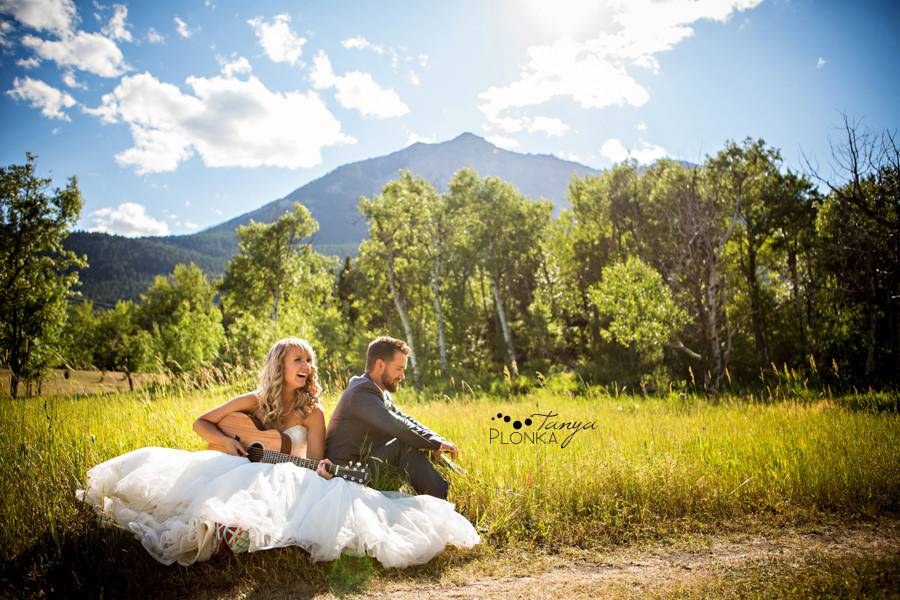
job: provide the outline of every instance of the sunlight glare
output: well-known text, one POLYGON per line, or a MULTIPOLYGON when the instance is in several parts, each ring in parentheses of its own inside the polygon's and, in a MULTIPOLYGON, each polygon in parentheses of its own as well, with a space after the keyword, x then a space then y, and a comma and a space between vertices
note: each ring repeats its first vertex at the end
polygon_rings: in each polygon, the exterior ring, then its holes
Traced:
POLYGON ((574 38, 577 33, 587 33, 586 27, 604 11, 604 3, 596 0, 528 0, 529 11, 536 20, 555 34, 564 37, 574 38))

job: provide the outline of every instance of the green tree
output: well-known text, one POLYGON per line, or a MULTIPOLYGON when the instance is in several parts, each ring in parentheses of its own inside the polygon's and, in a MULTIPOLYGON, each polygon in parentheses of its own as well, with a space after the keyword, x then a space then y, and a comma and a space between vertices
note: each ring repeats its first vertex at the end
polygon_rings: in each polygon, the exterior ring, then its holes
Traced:
POLYGON ((193 264, 185 265, 177 265, 170 276, 157 276, 146 294, 142 295, 142 303, 137 312, 137 322, 152 335, 155 355, 162 365, 176 372, 193 371, 209 363, 216 358, 224 340, 221 312, 213 302, 215 288, 200 268, 193 264))
POLYGON ((648 230, 644 237, 647 244, 653 238, 652 260, 644 260, 653 265, 673 291, 676 302, 686 309, 691 318, 691 323, 684 335, 684 343, 676 346, 690 360, 699 362, 705 389, 714 391, 720 388, 731 359, 734 330, 727 308, 734 292, 728 284, 729 263, 726 251, 739 222, 739 215, 725 196, 718 192, 715 171, 707 168, 686 167, 674 161, 661 160, 648 170, 648 201, 644 209, 648 230))
POLYGON ((609 341, 613 341, 635 352, 638 357, 640 367, 644 373, 659 365, 663 358, 663 349, 673 344, 674 337, 688 321, 687 312, 676 304, 670 291, 657 271, 633 255, 624 261, 605 267, 602 272, 601 281, 590 289, 590 298, 604 324, 601 335, 609 341))
POLYGON ((89 301, 83 302, 71 302, 68 307, 68 315, 62 333, 63 356, 65 365, 75 369, 88 369, 93 367, 96 363, 95 355, 98 317, 94 310, 93 303, 89 301))
POLYGON ((602 174, 571 178, 567 194, 570 208, 561 212, 554 236, 555 243, 550 253, 561 279, 558 283, 561 315, 574 346, 572 353, 585 353, 593 363, 608 362, 601 356, 609 351, 601 332, 600 316, 591 300, 589 291, 600 281, 602 270, 648 242, 649 235, 642 235, 646 219, 639 207, 643 199, 636 197, 636 192, 644 189, 643 180, 634 161, 627 161, 602 174))
POLYGON ((380 194, 370 199, 364 197, 360 199, 359 209, 369 223, 370 237, 360 245, 360 263, 373 281, 384 280, 402 326, 405 340, 412 350, 410 360, 415 388, 422 387, 422 348, 416 341, 418 337, 413 325, 412 311, 423 304, 415 300, 424 298, 424 291, 419 284, 433 278, 425 248, 426 227, 429 222, 425 206, 435 203, 437 194, 429 183, 405 170, 398 178, 387 183, 380 194))
POLYGON ((825 280, 823 330, 830 332, 822 342, 833 359, 852 367, 855 377, 867 383, 890 382, 896 384, 900 366, 900 154, 894 134, 887 132, 879 134, 863 129, 845 117, 843 142, 832 146, 833 179, 826 179, 813 170, 813 175, 830 190, 817 216, 818 249, 816 261, 825 280))
MULTIPOLYGON (((140 328, 137 322, 138 306, 130 301, 119 301, 113 309, 102 311, 97 315, 94 336, 94 344, 95 366, 103 370, 122 371, 127 375, 130 389, 134 391, 133 374, 152 367, 152 356, 154 349, 154 340, 149 332, 140 328)), ((195 325, 194 330, 199 329, 195 325)))
POLYGON ((228 265, 221 288, 231 299, 231 307, 244 312, 255 311, 268 300, 271 307, 271 321, 278 321, 279 306, 292 291, 297 271, 304 268, 303 254, 307 254, 311 247, 304 241, 316 232, 319 226, 306 207, 295 202, 292 211, 284 214, 272 223, 258 223, 251 221, 249 225, 240 226, 237 231, 239 251, 228 265))
POLYGON ((764 245, 770 242, 779 205, 782 178, 779 168, 781 158, 778 150, 766 146, 764 140, 752 140, 748 138, 740 145, 728 140, 724 149, 707 161, 710 189, 720 202, 732 206, 739 223, 734 238, 738 247, 739 265, 747 285, 754 339, 758 355, 758 366, 763 368, 770 364, 771 360, 766 319, 769 311, 765 305, 764 292, 759 276, 761 270, 760 257, 764 245))
POLYGON ((305 207, 294 202, 293 209, 272 223, 251 223, 238 229, 239 253, 229 262, 220 288, 227 337, 224 359, 231 364, 249 365, 261 359, 273 341, 281 337, 296 336, 306 338, 318 351, 320 364, 338 365, 344 360, 349 332, 336 296, 336 273, 340 267, 337 259, 320 255, 314 251, 308 239, 318 228, 318 224, 305 207))
POLYGON ((449 186, 447 210, 458 215, 459 225, 465 230, 464 243, 479 272, 475 274, 477 286, 479 276, 485 278, 502 337, 507 363, 514 373, 518 370, 519 356, 516 349, 515 330, 517 325, 523 325, 522 321, 533 301, 540 269, 544 256, 542 249, 544 237, 548 230, 553 205, 547 201, 531 201, 524 198, 512 185, 494 177, 481 178, 473 169, 462 169, 454 175, 449 186))
POLYGON ((66 315, 66 302, 78 280, 77 268, 85 266, 84 260, 63 248, 62 243, 79 216, 83 201, 75 177, 70 178, 66 187, 47 194, 51 179, 36 177, 36 157, 28 152, 25 164, 0 168, 0 349, 11 372, 10 393, 13 398, 17 397, 20 382, 38 380, 46 368, 60 357, 60 334, 66 315))

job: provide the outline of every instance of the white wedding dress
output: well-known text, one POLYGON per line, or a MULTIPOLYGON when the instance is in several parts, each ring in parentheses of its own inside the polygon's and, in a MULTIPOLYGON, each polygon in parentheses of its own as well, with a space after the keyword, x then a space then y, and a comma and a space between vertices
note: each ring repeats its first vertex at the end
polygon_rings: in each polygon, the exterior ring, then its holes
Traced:
MULTIPOLYGON (((250 552, 296 544, 309 552, 313 561, 337 559, 343 551, 373 556, 385 567, 401 567, 428 562, 448 544, 469 549, 481 541, 470 521, 455 511, 452 503, 427 495, 412 496, 397 492, 382 492, 336 477, 328 481, 311 470, 288 464, 251 463, 245 458, 210 450, 195 452, 147 446, 99 464, 88 471, 85 489, 76 491, 77 497, 95 507, 107 523, 132 531, 149 553, 162 564, 187 564, 209 559, 216 548, 216 523, 247 530, 250 552)), ((306 429, 299 425, 285 430, 294 445, 305 443, 306 429)))

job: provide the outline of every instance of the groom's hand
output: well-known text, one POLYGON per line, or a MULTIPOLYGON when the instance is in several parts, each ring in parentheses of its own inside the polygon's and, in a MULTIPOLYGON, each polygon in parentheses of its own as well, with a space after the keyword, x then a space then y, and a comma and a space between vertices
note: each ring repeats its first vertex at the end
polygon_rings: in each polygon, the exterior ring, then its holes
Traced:
POLYGON ((456 461, 458 453, 457 447, 451 442, 447 441, 441 443, 440 447, 432 452, 432 456, 433 460, 438 461, 440 458, 440 454, 444 452, 449 453, 451 457, 451 460, 456 461))

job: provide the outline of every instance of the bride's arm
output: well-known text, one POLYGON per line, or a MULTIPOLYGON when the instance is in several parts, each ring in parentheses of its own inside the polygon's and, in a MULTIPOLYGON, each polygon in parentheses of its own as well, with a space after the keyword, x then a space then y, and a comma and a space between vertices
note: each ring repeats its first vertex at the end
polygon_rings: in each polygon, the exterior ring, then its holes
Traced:
POLYGON ((209 443, 225 443, 227 448, 233 450, 232 454, 247 455, 240 444, 222 432, 217 425, 225 416, 233 412, 251 412, 258 407, 258 400, 254 393, 248 393, 234 398, 223 404, 199 416, 193 423, 193 430, 209 443))
POLYGON ((304 418, 304 425, 307 429, 307 445, 306 454, 307 458, 314 460, 321 460, 325 455, 325 424, 324 413, 320 405, 316 405, 308 415, 304 418))

